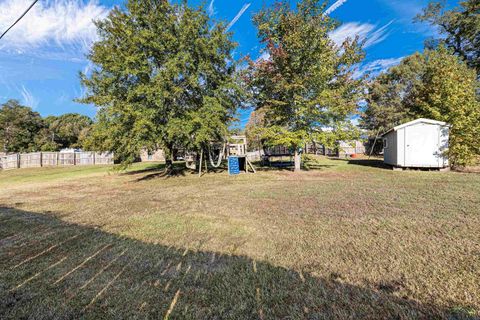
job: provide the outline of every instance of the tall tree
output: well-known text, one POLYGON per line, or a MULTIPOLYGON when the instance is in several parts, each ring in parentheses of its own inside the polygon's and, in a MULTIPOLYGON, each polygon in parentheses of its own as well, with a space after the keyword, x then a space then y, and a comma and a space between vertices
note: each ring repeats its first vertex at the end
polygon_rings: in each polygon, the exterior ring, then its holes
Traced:
POLYGON ((459 6, 450 10, 445 10, 445 0, 441 1, 433 1, 424 9, 423 13, 417 16, 416 20, 422 22, 427 22, 438 27, 439 32, 443 37, 439 39, 433 39, 428 45, 430 48, 437 43, 452 49, 454 53, 464 59, 471 68, 475 68, 478 76, 480 73, 480 1, 476 0, 468 0, 460 2, 459 6))
POLYGON ((400 65, 392 68, 376 79, 370 87, 367 100, 368 104, 365 113, 362 117, 362 126, 374 132, 383 131, 401 123, 421 117, 444 121, 451 125, 449 150, 449 156, 453 166, 465 166, 473 163, 480 152, 480 143, 478 139, 480 135, 480 106, 477 95, 479 84, 475 70, 468 67, 464 61, 446 48, 442 46, 434 50, 427 50, 422 54, 417 53, 403 60, 400 65))
POLYGON ((100 108, 91 141, 97 148, 115 151, 117 157, 125 164, 132 163, 142 148, 154 149, 162 147, 167 155, 167 167, 171 167, 171 159, 174 146, 196 149, 203 148, 209 140, 219 139, 225 132, 238 104, 239 88, 235 79, 235 65, 232 58, 232 52, 235 46, 223 23, 212 24, 203 8, 193 9, 185 3, 174 4, 164 0, 128 0, 126 10, 114 9, 105 20, 96 22, 100 39, 93 47, 89 57, 95 67, 91 75, 81 75, 81 81, 88 90, 87 96, 80 101, 96 104, 100 108))
POLYGON ((43 121, 39 113, 32 111, 31 108, 23 106, 16 100, 10 100, 0 106, 0 144, 2 151, 7 153, 16 152, 25 152, 36 151, 38 150, 35 145, 35 137, 40 130, 44 125, 43 121))
POLYGON ((259 109, 258 110, 252 111, 250 115, 249 119, 245 127, 245 133, 248 143, 249 151, 262 150, 265 142, 261 134, 264 129, 265 125, 265 109, 259 109))
POLYGON ((357 96, 360 92, 360 81, 352 79, 353 66, 363 59, 363 53, 358 39, 348 39, 340 47, 334 44, 329 35, 339 24, 323 13, 327 4, 318 0, 301 0, 293 10, 288 1, 277 1, 273 7, 264 9, 254 17, 260 40, 265 44, 264 55, 269 58, 250 63, 251 72, 249 80, 255 99, 256 107, 265 110, 266 129, 262 135, 272 144, 283 144, 295 150, 295 171, 300 170, 301 164, 299 150, 307 140, 315 139, 330 144, 341 137, 352 128, 349 118, 356 110, 357 96))
POLYGON ((416 116, 413 111, 412 90, 414 90, 421 81, 421 77, 425 68, 425 63, 423 55, 418 52, 402 60, 399 65, 392 67, 386 72, 379 75, 368 83, 368 93, 366 96, 367 107, 360 120, 360 126, 369 131, 370 134, 375 135, 403 123, 413 120, 416 116))
POLYGON ((41 151, 48 152, 52 152, 57 151, 60 149, 60 145, 55 141, 55 136, 50 130, 48 127, 48 124, 44 124, 46 125, 41 129, 39 131, 36 135, 34 139, 34 143, 37 149, 41 151))
POLYGON ((92 119, 87 116, 75 113, 69 113, 59 116, 51 116, 44 119, 48 127, 48 130, 52 138, 52 141, 58 144, 60 148, 75 148, 82 147, 82 140, 85 139, 88 132, 93 124, 92 119))
POLYGON ((475 70, 471 69, 457 57, 452 55, 443 46, 434 51, 427 51, 425 55, 426 67, 421 81, 415 91, 413 111, 420 116, 447 122, 451 125, 449 147, 450 160, 453 166, 465 166, 473 164, 480 153, 480 104, 476 94, 479 87, 475 70))

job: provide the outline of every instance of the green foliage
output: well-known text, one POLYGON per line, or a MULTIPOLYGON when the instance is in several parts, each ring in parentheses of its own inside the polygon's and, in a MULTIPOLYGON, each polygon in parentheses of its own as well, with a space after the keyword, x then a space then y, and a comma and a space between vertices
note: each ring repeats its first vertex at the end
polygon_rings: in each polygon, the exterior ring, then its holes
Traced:
POLYGON ((423 13, 417 16, 416 20, 420 22, 427 22, 432 25, 437 26, 442 38, 431 41, 427 46, 432 47, 436 42, 453 50, 454 54, 459 56, 466 61, 469 67, 476 69, 477 77, 480 73, 480 1, 476 0, 467 0, 461 2, 459 7, 449 10, 445 10, 445 1, 433 1, 424 9, 423 13))
POLYGON ((37 151, 38 149, 35 144, 35 136, 43 126, 43 121, 39 113, 32 111, 31 108, 20 105, 18 101, 14 100, 10 100, 0 106, 0 146, 3 152, 9 153, 18 152, 24 152, 37 151))
POLYGON ((425 68, 425 61, 423 55, 419 53, 415 53, 401 61, 399 65, 391 68, 386 72, 381 74, 368 84, 368 93, 366 99, 368 106, 361 118, 360 126, 369 131, 371 135, 377 135, 379 131, 385 131, 395 126, 415 119, 416 115, 413 110, 414 104, 411 97, 415 95, 413 91, 417 88, 425 68))
POLYGON ((449 148, 450 161, 455 166, 466 166, 474 163, 477 155, 480 155, 480 104, 476 95, 479 85, 476 76, 475 70, 471 69, 457 57, 452 55, 441 46, 438 50, 425 52, 426 70, 422 76, 422 81, 418 86, 414 100, 416 113, 425 117, 447 122, 451 125, 449 148))
POLYGON ((57 151, 61 148, 59 144, 55 142, 55 137, 53 133, 49 130, 48 126, 46 126, 39 130, 39 131, 34 138, 34 143, 38 150, 47 152, 48 151, 57 151))
POLYGON ((362 118, 362 125, 373 132, 384 131, 398 124, 417 118, 423 117, 448 122, 451 126, 449 152, 450 160, 453 166, 464 166, 472 164, 480 153, 480 105, 477 94, 479 86, 475 70, 470 68, 460 58, 444 47, 440 47, 436 50, 427 50, 422 54, 416 54, 407 58, 398 66, 393 68, 373 81, 369 88, 368 101, 368 106, 362 118))
POLYGON ((93 121, 89 117, 78 114, 67 114, 60 116, 49 116, 43 119, 39 113, 32 111, 31 108, 20 105, 18 101, 14 100, 10 100, 0 106, 0 144, 2 152, 12 153, 40 151, 57 151, 62 148, 72 148, 82 147, 82 141, 86 139, 93 121))
POLYGON ((326 141, 341 134, 345 128, 349 127, 349 118, 355 112, 357 99, 360 93, 361 81, 352 79, 353 66, 363 60, 363 53, 358 39, 349 39, 338 48, 328 36, 339 24, 323 13, 325 4, 317 0, 303 0, 298 3, 296 10, 292 9, 287 1, 280 1, 270 8, 266 8, 256 15, 254 19, 260 39, 265 45, 264 54, 269 58, 250 63, 250 71, 248 79, 257 109, 263 109, 265 113, 265 124, 260 130, 263 137, 269 144, 289 146, 297 150, 308 140, 316 138, 326 141))
POLYGON ((48 127, 49 135, 52 135, 51 143, 47 143, 47 147, 57 144, 59 148, 82 148, 82 141, 85 140, 92 125, 93 125, 93 121, 87 116, 75 113, 69 113, 57 117, 55 116, 50 116, 44 119, 48 127))
POLYGON ((266 142, 265 138, 262 135, 260 128, 265 126, 265 109, 259 109, 251 112, 249 119, 245 127, 245 133, 248 143, 247 145, 248 151, 260 150, 263 149, 266 142))
POLYGON ((212 25, 204 8, 194 9, 185 4, 175 4, 162 0, 129 0, 126 5, 126 10, 114 9, 105 20, 96 22, 100 39, 94 45, 89 57, 95 67, 91 75, 81 75, 82 84, 88 89, 87 96, 80 101, 99 106, 98 121, 87 144, 97 149, 112 150, 123 164, 132 163, 143 147, 151 150, 162 147, 169 158, 174 147, 183 147, 196 150, 206 145, 209 141, 223 138, 241 97, 241 89, 235 78, 235 65, 231 56, 235 45, 230 39, 232 34, 226 32, 223 22, 212 25))

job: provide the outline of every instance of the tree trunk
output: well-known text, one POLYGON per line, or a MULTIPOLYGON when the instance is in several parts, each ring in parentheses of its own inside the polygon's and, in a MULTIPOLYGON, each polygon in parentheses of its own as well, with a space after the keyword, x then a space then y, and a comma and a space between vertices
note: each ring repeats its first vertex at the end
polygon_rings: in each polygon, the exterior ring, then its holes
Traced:
POLYGON ((295 148, 294 159, 294 170, 295 172, 299 172, 301 169, 301 157, 298 151, 298 148, 295 148))
POLYGON ((167 173, 171 173, 173 170, 173 162, 171 158, 167 158, 166 161, 166 165, 165 170, 167 173))
POLYGON ((173 144, 170 144, 172 145, 168 145, 164 150, 165 162, 166 163, 165 170, 166 173, 169 174, 173 171, 173 156, 174 158, 173 151, 173 144))
POLYGON ((200 154, 199 169, 199 177, 201 177, 202 168, 203 154, 203 149, 202 149, 200 154))

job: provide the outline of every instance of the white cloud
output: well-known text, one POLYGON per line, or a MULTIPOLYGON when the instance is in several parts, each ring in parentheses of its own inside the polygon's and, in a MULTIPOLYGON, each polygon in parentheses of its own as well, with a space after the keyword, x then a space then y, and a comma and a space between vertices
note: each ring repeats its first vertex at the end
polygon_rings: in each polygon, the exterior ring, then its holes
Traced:
POLYGON ((31 109, 36 109, 38 106, 39 102, 28 89, 24 86, 21 87, 20 93, 22 96, 23 101, 24 105, 33 108, 31 109))
POLYGON ((407 23, 411 23, 413 17, 420 13, 425 6, 427 5, 428 1, 408 0, 380 0, 380 2, 394 10, 394 11, 400 18, 404 18, 407 23))
POLYGON ((211 0, 211 1, 207 9, 207 12, 209 16, 211 16, 215 15, 216 11, 215 13, 214 1, 216 0, 211 0))
POLYGON ((227 32, 241 17, 251 5, 251 3, 246 3, 232 20, 228 25, 226 29, 227 32))
POLYGON ((362 23, 354 22, 346 23, 342 25, 338 28, 330 33, 330 38, 339 46, 348 38, 354 39, 357 35, 361 41, 365 41, 364 48, 367 48, 385 40, 388 36, 388 27, 392 24, 393 20, 387 24, 379 28, 375 25, 368 23, 362 23))
POLYGON ((91 72, 94 66, 92 62, 88 61, 85 67, 83 68, 82 73, 87 76, 91 75, 90 74, 90 70, 91 72))
POLYGON ((354 72, 353 77, 357 79, 363 76, 368 74, 372 76, 376 76, 394 66, 399 64, 405 57, 400 57, 398 58, 380 59, 367 63, 360 67, 354 72))
POLYGON ((336 10, 345 3, 348 1, 346 0, 338 0, 330 6, 324 13, 324 15, 329 15, 336 10))
POLYGON ((263 53, 258 57, 257 62, 260 61, 268 61, 270 58, 270 53, 266 51, 263 51, 265 52, 261 52, 263 53))
MULTIPOLYGON (((10 30, 0 43, 0 50, 14 52, 21 54, 29 51, 53 46, 62 49, 85 53, 97 37, 96 28, 93 23, 94 19, 104 18, 108 13, 109 9, 92 0, 86 2, 79 0, 46 0, 38 2, 16 26, 10 30)), ((26 8, 31 4, 31 0, 0 0, 0 30, 4 30, 13 23, 26 8)))

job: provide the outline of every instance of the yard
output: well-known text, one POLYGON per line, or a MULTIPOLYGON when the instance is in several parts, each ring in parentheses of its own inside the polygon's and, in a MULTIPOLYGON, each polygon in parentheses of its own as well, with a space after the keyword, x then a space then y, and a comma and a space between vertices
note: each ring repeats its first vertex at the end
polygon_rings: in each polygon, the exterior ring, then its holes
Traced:
POLYGON ((361 319, 429 319, 433 318, 474 319, 480 316, 480 174, 409 171, 395 172, 377 166, 377 161, 359 160, 349 161, 320 158, 310 164, 310 170, 297 174, 284 170, 269 170, 230 178, 225 172, 208 174, 202 177, 183 171, 172 177, 162 177, 159 165, 139 164, 122 173, 114 172, 108 167, 82 167, 26 169, 0 172, 0 318, 63 319, 82 318, 259 319, 361 319))

